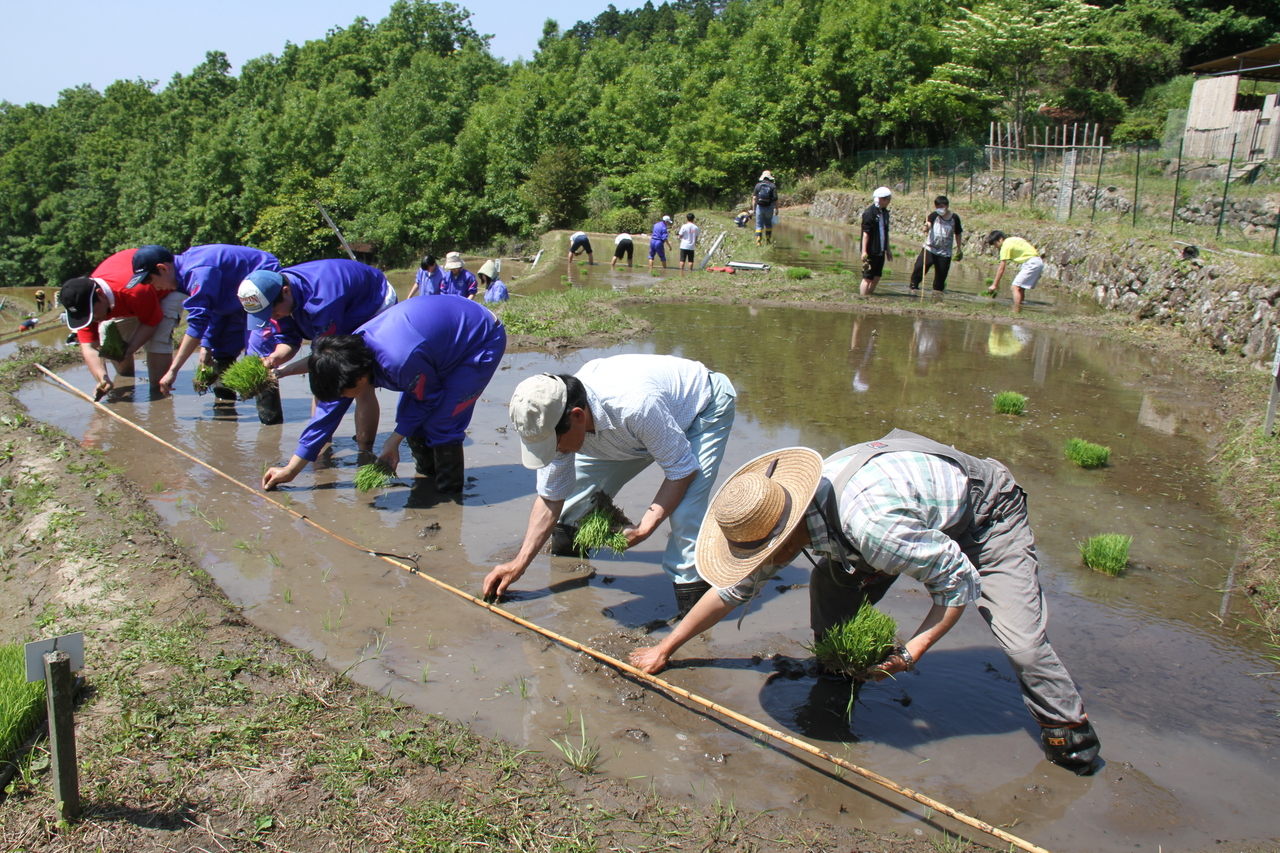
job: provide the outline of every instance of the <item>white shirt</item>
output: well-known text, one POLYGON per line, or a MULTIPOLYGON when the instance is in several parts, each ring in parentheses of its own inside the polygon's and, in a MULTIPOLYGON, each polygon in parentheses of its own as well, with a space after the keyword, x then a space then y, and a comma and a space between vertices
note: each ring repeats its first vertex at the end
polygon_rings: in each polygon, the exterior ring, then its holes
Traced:
POLYGON ((619 233, 615 239, 615 246, 625 241, 630 241, 633 239, 629 233, 619 233))
MULTIPOLYGON (((590 361, 575 375, 584 385, 595 426, 594 432, 588 432, 580 452, 587 457, 609 460, 654 459, 663 470, 667 480, 679 480, 700 469, 685 432, 712 399, 711 372, 702 363, 666 355, 628 354, 590 361)), ((575 453, 563 453, 537 472, 537 494, 549 500, 564 500, 573 493, 575 484, 575 453)))
POLYGON ((680 248, 684 250, 691 250, 695 248, 700 233, 700 229, 692 222, 686 222, 680 229, 678 233, 680 238, 680 248))

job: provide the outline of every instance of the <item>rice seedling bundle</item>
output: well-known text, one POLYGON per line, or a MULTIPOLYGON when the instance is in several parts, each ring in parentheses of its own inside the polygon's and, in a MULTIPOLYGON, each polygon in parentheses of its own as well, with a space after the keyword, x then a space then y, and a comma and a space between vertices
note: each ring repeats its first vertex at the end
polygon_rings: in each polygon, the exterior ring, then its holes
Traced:
POLYGON ((125 356, 126 344, 118 329, 117 324, 113 322, 105 325, 98 351, 102 358, 113 361, 120 361, 125 356))
POLYGON ((391 474, 380 462, 359 466, 354 479, 354 484, 357 491, 362 493, 377 489, 385 488, 390 482, 391 474))
POLYGON ((1110 449, 1078 438, 1072 438, 1067 441, 1064 448, 1064 453, 1068 459, 1083 468, 1096 468, 1108 465, 1110 449))
POLYGON ((825 635, 810 646, 806 646, 828 670, 855 677, 865 677, 871 669, 882 662, 896 647, 897 622, 893 617, 880 611, 865 600, 855 616, 829 630, 825 635))
POLYGON ((1080 545, 1083 561, 1089 568, 1114 576, 1119 575, 1127 565, 1132 537, 1119 534, 1103 534, 1089 538, 1085 543, 1080 545))
POLYGON ((199 395, 203 395, 209 391, 217 378, 217 372, 215 368, 209 365, 201 364, 196 367, 192 382, 193 390, 199 395))
POLYGON ((625 535, 620 531, 615 531, 615 518, 613 514, 598 505, 580 520, 574 540, 574 546, 582 553, 588 553, 606 547, 618 554, 625 552, 628 546, 625 535))
POLYGON ((266 390, 275 387, 277 380, 259 356, 247 355, 238 360, 224 371, 221 377, 221 384, 239 395, 241 400, 251 399, 266 390))
POLYGON ((24 654, 21 645, 2 645, 0 649, 0 763, 13 760, 14 754, 39 725, 45 715, 45 686, 43 682, 26 683, 24 654))
POLYGON ((993 407, 995 413, 1019 416, 1025 414, 1027 398, 1023 395, 1016 392, 1006 391, 997 393, 994 398, 993 407))
POLYGON ((787 277, 794 280, 802 280, 810 278, 812 274, 810 269, 802 267, 789 267, 786 272, 787 277))

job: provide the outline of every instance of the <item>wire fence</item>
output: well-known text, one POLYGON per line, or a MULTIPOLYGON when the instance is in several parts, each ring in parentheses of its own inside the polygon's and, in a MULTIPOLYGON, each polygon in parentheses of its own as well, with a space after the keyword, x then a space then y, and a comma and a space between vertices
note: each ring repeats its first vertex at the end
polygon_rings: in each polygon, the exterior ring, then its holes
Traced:
POLYGON ((1280 163, 1257 159, 1254 141, 1223 132, 1212 140, 1200 133, 1194 140, 1179 132, 1166 140, 1128 145, 993 145, 947 148, 865 151, 857 152, 855 181, 871 186, 888 185, 900 196, 920 195, 929 205, 938 193, 982 208, 1005 209, 1027 218, 1130 227, 1146 233, 1164 233, 1183 243, 1216 245, 1258 253, 1280 254, 1280 163), (1214 152, 1217 156, 1189 155, 1193 143, 1198 150, 1214 152))

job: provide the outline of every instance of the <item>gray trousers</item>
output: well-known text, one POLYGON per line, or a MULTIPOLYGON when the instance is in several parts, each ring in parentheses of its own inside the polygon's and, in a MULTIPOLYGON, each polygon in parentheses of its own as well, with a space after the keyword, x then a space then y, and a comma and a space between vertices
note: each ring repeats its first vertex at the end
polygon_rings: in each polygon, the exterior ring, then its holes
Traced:
MULTIPOLYGON (((981 579, 981 596, 977 607, 1017 675, 1025 704, 1034 718, 1043 725, 1075 724, 1085 720, 1083 702, 1067 670, 1053 650, 1047 636, 1047 607, 1039 579, 1034 537, 1028 521, 1026 495, 1005 466, 993 460, 985 460, 987 471, 983 482, 970 481, 970 504, 975 508, 971 522, 961 530, 947 531, 977 568, 981 579)), ((810 587, 811 626, 817 636, 856 614, 864 599, 876 603, 894 582, 896 576, 851 574, 824 558, 812 572, 810 587)))

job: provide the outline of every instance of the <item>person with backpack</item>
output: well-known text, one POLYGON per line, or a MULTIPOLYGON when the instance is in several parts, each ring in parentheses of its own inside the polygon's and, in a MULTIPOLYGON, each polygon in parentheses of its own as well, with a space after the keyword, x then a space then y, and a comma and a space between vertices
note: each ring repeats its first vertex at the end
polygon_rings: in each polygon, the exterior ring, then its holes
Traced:
POLYGON ((758 182, 753 191, 752 197, 756 226, 757 246, 766 241, 771 244, 773 223, 775 218, 775 208, 778 198, 778 194, 771 171, 765 170, 761 175, 758 182))
POLYGON ((818 554, 810 579, 810 623, 817 639, 855 615, 864 602, 877 603, 901 574, 920 581, 932 600, 916 633, 859 678, 875 682, 911 670, 944 637, 970 605, 984 618, 1017 677, 1025 706, 1038 724, 1045 758, 1082 776, 1096 772, 1100 745, 1071 676, 1048 641, 1045 596, 1038 577, 1038 561, 1027 509, 1027 496, 1005 465, 995 459, 980 459, 920 435, 896 429, 880 439, 851 446, 825 459, 806 446, 776 450, 751 460, 729 477, 709 506, 698 535, 695 560, 699 576, 713 586, 659 646, 634 650, 630 663, 650 674, 660 673, 679 646, 713 626, 739 606, 752 600, 772 577, 807 548, 818 554))

